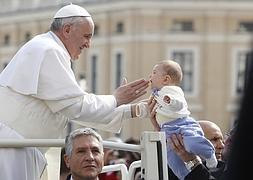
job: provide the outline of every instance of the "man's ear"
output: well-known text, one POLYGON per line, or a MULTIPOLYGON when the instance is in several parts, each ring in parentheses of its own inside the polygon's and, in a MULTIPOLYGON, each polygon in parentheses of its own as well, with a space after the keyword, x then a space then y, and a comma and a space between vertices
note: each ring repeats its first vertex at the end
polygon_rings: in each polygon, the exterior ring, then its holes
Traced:
POLYGON ((63 34, 65 38, 68 38, 70 33, 71 27, 71 25, 67 23, 63 26, 63 34))
POLYGON ((70 168, 70 159, 65 153, 64 156, 64 160, 67 167, 68 168, 70 168))

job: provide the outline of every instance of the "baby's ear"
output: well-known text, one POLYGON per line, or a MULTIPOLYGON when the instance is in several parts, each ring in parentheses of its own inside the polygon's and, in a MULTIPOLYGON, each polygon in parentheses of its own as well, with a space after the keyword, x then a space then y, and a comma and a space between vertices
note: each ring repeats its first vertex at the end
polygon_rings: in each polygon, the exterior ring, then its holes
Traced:
POLYGON ((171 79, 170 75, 165 75, 165 77, 164 81, 167 86, 169 84, 172 83, 172 79, 171 79))

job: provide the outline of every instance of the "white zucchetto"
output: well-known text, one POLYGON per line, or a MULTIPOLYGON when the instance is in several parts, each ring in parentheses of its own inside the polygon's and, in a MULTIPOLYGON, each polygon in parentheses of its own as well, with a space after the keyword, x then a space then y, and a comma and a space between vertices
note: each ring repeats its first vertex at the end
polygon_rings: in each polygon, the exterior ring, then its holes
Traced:
POLYGON ((87 17, 91 17, 91 16, 83 7, 73 4, 69 4, 71 5, 67 5, 58 10, 54 16, 54 19, 59 18, 75 17, 78 16, 87 17))

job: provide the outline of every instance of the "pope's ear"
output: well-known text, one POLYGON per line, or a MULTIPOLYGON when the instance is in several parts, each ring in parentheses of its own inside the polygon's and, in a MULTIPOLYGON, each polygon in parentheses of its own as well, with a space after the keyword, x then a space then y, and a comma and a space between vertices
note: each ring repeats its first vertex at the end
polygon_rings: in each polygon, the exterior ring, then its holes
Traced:
POLYGON ((62 28, 62 32, 65 38, 69 37, 70 36, 71 26, 71 25, 67 23, 65 24, 64 24, 62 28))

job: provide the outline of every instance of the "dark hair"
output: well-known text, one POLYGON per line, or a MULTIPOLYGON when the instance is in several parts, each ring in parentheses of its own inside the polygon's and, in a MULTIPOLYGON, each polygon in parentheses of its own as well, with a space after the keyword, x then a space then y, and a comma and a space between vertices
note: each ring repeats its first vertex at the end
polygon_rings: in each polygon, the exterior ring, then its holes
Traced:
POLYGON ((248 57, 246 65, 247 65, 245 77, 245 87, 243 92, 243 96, 237 121, 237 126, 234 132, 231 152, 230 153, 228 159, 228 171, 227 175, 224 179, 234 180, 243 179, 248 179, 246 178, 252 175, 251 166, 246 166, 246 162, 253 162, 252 154, 252 150, 250 147, 253 141, 253 135, 251 134, 252 130, 252 120, 251 115, 252 117, 253 97, 253 64, 252 51, 250 51, 251 56, 248 57))
POLYGON ((65 174, 69 174, 70 173, 70 169, 66 166, 66 164, 64 160, 65 149, 64 146, 61 150, 61 155, 60 170, 60 175, 65 174))

